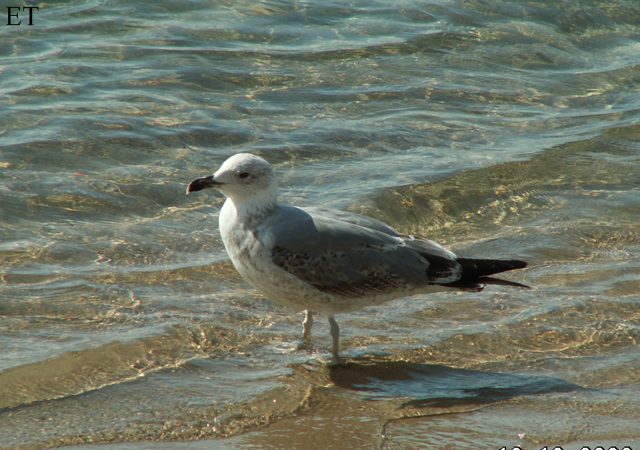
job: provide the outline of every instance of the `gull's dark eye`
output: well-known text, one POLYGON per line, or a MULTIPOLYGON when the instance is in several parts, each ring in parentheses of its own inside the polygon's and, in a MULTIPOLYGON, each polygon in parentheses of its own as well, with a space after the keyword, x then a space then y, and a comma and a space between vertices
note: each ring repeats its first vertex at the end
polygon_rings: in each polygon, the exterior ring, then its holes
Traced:
POLYGON ((243 179, 248 178, 250 174, 247 172, 243 172, 239 174, 239 177, 243 179))

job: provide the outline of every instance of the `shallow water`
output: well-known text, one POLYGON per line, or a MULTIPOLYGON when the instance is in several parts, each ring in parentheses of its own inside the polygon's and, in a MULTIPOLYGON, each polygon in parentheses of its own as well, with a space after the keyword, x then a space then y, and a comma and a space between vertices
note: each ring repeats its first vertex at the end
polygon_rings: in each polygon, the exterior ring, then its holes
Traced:
POLYGON ((640 5, 626 1, 532 2, 448 1, 385 3, 169 2, 95 1, 42 4, 32 26, 0 28, 0 448, 330 448, 539 448, 543 446, 640 448, 640 231, 640 5), (491 286, 481 293, 448 293, 408 298, 338 317, 347 365, 328 367, 329 325, 317 318, 313 350, 296 350, 303 318, 264 299, 241 280, 225 256, 216 225, 222 197, 210 191, 186 197, 183 190, 191 179, 211 173, 229 155, 240 150, 259 153, 277 166, 283 200, 302 205, 318 204, 363 212, 386 221, 400 230, 440 241, 464 256, 523 257, 531 266, 507 277, 534 286, 530 291, 491 286))

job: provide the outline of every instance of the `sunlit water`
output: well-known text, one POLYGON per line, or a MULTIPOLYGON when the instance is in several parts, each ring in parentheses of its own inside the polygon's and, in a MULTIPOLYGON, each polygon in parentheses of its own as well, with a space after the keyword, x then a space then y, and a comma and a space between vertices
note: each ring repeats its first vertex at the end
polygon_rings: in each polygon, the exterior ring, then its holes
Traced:
POLYGON ((628 1, 462 1, 333 3, 112 1, 42 3, 32 26, 0 26, 0 448, 35 448, 108 444, 108 448, 511 448, 640 446, 640 4, 628 1), (212 173, 227 156, 239 151, 257 152, 276 165, 284 201, 356 210, 383 219, 402 231, 435 239, 468 256, 516 257, 528 260, 531 267, 508 277, 534 286, 530 291, 491 286, 481 293, 449 293, 403 299, 340 317, 346 365, 328 367, 328 325, 318 317, 312 350, 298 350, 302 317, 266 300, 240 280, 225 256, 216 225, 222 198, 213 191, 184 196, 189 180, 212 173))

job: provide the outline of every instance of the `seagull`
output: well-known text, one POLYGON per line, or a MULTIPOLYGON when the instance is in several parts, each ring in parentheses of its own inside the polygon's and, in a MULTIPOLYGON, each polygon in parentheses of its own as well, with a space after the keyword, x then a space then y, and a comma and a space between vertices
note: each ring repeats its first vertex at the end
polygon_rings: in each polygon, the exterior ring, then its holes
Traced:
POLYGON ((244 279, 271 300, 297 311, 305 310, 303 325, 303 343, 310 344, 313 312, 324 313, 328 318, 332 340, 332 360, 339 362, 339 326, 333 316, 407 296, 455 289, 481 291, 487 283, 527 288, 522 284, 490 277, 497 273, 527 267, 527 262, 519 260, 483 259, 462 258, 433 241, 402 234, 383 222, 363 215, 320 207, 304 208, 278 203, 277 182, 273 167, 264 159, 251 153, 238 153, 227 159, 214 174, 191 181, 186 190, 187 194, 209 188, 218 189, 226 198, 219 216, 219 230, 226 250, 234 266, 244 279))

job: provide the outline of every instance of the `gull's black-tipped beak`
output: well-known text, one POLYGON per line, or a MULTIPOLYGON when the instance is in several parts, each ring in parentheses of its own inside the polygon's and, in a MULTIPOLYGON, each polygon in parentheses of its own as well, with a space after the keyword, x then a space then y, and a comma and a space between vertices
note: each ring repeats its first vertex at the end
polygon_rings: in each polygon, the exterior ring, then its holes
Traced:
POLYGON ((190 182, 186 190, 186 194, 188 194, 195 191, 199 191, 204 189, 219 186, 223 183, 215 182, 213 175, 210 176, 196 179, 190 182))

